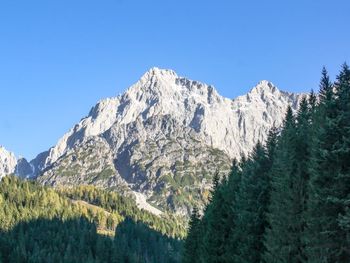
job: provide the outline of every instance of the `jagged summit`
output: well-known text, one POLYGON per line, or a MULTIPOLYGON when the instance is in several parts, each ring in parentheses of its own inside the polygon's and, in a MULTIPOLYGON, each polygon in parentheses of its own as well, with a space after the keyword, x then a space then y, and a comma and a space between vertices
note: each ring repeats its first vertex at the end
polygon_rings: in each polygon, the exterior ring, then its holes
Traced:
POLYGON ((139 81, 129 88, 129 90, 135 89, 137 87, 141 87, 143 86, 148 88, 157 87, 158 84, 161 84, 158 82, 166 83, 170 83, 174 82, 176 78, 178 78, 177 74, 172 70, 166 69, 162 69, 155 67, 153 67, 143 74, 139 81))
POLYGON ((261 81, 248 93, 233 100, 221 96, 213 86, 177 75, 174 71, 156 68, 152 68, 121 95, 99 101, 83 119, 62 136, 58 143, 47 151, 40 154, 29 164, 22 160, 20 169, 15 170, 27 172, 29 168, 42 184, 60 185, 92 184, 105 188, 117 190, 126 189, 137 196, 143 195, 145 199, 163 209, 170 209, 187 215, 194 203, 201 206, 215 170, 219 166, 222 173, 228 172, 233 158, 239 158, 241 154, 248 154, 258 140, 264 142, 270 128, 281 124, 288 104, 296 110, 302 95, 279 91, 271 82, 261 81))
MULTIPOLYGON (((255 106, 252 100, 259 104, 267 99, 272 99, 283 100, 282 104, 288 103, 288 99, 283 99, 286 93, 281 93, 275 85, 271 82, 266 80, 262 80, 245 95, 232 100, 220 96, 214 87, 201 82, 178 76, 175 71, 168 69, 163 69, 156 67, 152 67, 133 85, 123 94, 119 96, 101 100, 91 109, 87 117, 84 118, 59 140, 56 146, 49 149, 47 154, 39 154, 38 158, 42 161, 35 160, 34 163, 40 163, 41 168, 36 167, 36 171, 40 171, 54 162, 63 154, 77 143, 88 137, 101 135, 117 123, 124 125, 131 123, 140 117, 144 120, 152 116, 169 114, 177 119, 185 119, 180 122, 186 125, 192 125, 193 129, 198 131, 202 128, 210 134, 213 127, 207 123, 204 117, 217 119, 214 114, 224 115, 229 114, 228 109, 236 109, 240 112, 246 111, 248 107, 252 114, 255 106), (223 108, 222 113, 205 110, 211 108, 214 104, 216 109, 223 108), (272 94, 277 92, 277 98, 268 98, 267 91, 272 94), (248 106, 250 103, 252 107, 248 106)), ((237 150, 233 149, 226 150, 232 156, 236 156, 237 150)), ((220 143, 214 143, 219 140, 213 137, 210 141, 216 146, 220 146, 220 143)), ((297 94, 293 97, 294 101, 298 96, 297 94)), ((220 124, 224 125, 222 119, 220 124)), ((221 117, 216 122, 220 122, 221 117)))
POLYGON ((249 94, 250 93, 262 93, 269 92, 273 93, 277 91, 278 93, 279 91, 279 89, 271 82, 267 80, 263 80, 259 82, 250 90, 249 94))
POLYGON ((176 91, 182 93, 189 91, 189 92, 197 90, 204 90, 208 89, 217 93, 214 87, 198 81, 192 80, 186 77, 180 76, 174 71, 169 69, 162 69, 155 67, 153 67, 146 72, 140 79, 140 80, 130 87, 126 92, 136 92, 140 91, 143 92, 147 92, 147 90, 157 91, 166 90, 171 90, 176 91))
MULTIPOLYGON (((174 71, 170 69, 163 69, 156 67, 152 67, 143 75, 137 83, 130 87, 129 91, 141 88, 141 92, 147 92, 147 89, 156 90, 163 89, 170 89, 175 90, 180 87, 191 92, 197 92, 202 95, 204 91, 210 94, 210 95, 218 93, 214 86, 210 85, 194 80, 192 80, 186 77, 180 76, 174 71)), ((281 92, 271 81, 265 80, 260 80, 247 94, 255 94, 253 93, 261 94, 281 92)))
POLYGON ((17 162, 17 160, 14 154, 11 152, 5 149, 6 148, 0 145, 0 180, 3 175, 14 173, 17 162))
POLYGON ((162 69, 157 67, 153 67, 149 69, 141 78, 146 78, 155 76, 160 77, 177 77, 177 75, 174 70, 168 69, 162 69))
POLYGON ((0 180, 4 175, 11 174, 16 174, 22 177, 30 177, 33 173, 33 169, 32 165, 30 165, 26 159, 20 156, 17 158, 14 153, 8 151, 5 147, 0 145, 0 180))

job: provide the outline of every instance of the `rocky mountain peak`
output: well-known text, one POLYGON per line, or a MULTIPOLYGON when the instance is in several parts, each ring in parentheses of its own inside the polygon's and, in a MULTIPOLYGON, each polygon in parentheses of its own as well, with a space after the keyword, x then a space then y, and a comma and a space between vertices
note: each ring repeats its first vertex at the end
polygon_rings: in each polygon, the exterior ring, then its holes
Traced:
POLYGON ((5 149, 6 148, 0 145, 0 178, 5 175, 8 174, 14 173, 17 164, 17 160, 14 154, 11 152, 5 149))
MULTIPOLYGON (((296 111, 302 95, 279 91, 271 82, 261 81, 248 93, 233 100, 221 96, 213 86, 177 75, 174 71, 156 68, 151 68, 138 81, 119 96, 99 101, 90 111, 88 115, 82 119, 63 136, 54 147, 40 154, 28 164, 25 160, 21 160, 17 172, 29 173, 30 168, 40 183, 52 185, 62 185, 91 184, 118 191, 127 189, 139 199, 146 200, 151 204, 163 209, 168 209, 185 214, 189 213, 192 204, 202 205, 208 193, 212 176, 219 167, 221 173, 228 173, 233 158, 240 158, 242 153, 247 155, 258 141, 265 141, 270 128, 281 124, 289 104, 296 111)), ((13 171, 13 164, 9 170, 13 171)))
POLYGON ((258 82, 256 86, 251 89, 249 93, 253 94, 256 93, 256 94, 271 93, 280 92, 278 88, 271 82, 266 80, 261 80, 263 81, 258 82))
POLYGON ((160 78, 176 78, 177 76, 177 75, 174 70, 168 69, 163 69, 156 67, 152 67, 145 73, 144 74, 141 78, 142 79, 148 79, 153 77, 160 78))
POLYGON ((173 70, 166 69, 162 69, 155 67, 149 70, 141 77, 139 81, 129 88, 124 94, 128 97, 133 96, 133 94, 137 94, 137 99, 142 98, 143 95, 157 97, 164 100, 171 99, 175 96, 177 99, 181 97, 186 97, 193 95, 205 96, 209 95, 218 94, 214 87, 210 85, 207 85, 198 81, 191 80, 185 77, 178 76, 173 70))

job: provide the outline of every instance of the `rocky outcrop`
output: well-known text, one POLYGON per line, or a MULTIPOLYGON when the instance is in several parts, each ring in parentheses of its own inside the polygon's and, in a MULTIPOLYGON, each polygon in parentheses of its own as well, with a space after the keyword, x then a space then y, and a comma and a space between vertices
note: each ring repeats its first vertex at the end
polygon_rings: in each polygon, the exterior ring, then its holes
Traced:
POLYGON ((140 80, 119 96, 102 100, 77 124, 60 139, 56 145, 30 162, 33 176, 42 183, 55 186, 83 184, 92 184, 119 191, 142 193, 149 203, 163 211, 168 209, 185 215, 193 205, 202 206, 208 196, 211 180, 214 173, 228 174, 233 158, 240 158, 241 154, 248 154, 258 141, 265 141, 268 132, 272 126, 280 126, 289 104, 296 111, 302 95, 281 91, 270 82, 262 81, 248 93, 233 100, 220 96, 213 86, 178 76, 174 71, 152 68, 142 76, 140 80))
POLYGON ((15 169, 17 164, 17 160, 14 154, 5 149, 3 146, 0 146, 0 180, 4 175, 8 174, 11 174, 15 172, 15 169))

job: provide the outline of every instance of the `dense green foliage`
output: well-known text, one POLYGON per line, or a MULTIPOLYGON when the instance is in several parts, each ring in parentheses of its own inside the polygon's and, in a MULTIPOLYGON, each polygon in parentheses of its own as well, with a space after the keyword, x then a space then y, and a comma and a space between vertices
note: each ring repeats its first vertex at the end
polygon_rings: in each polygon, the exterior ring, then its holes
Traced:
POLYGON ((307 249, 310 262, 350 262, 350 233, 349 229, 350 223, 349 219, 350 199, 350 71, 347 65, 344 65, 334 85, 330 83, 325 73, 321 84, 320 115, 317 121, 319 127, 316 133, 313 156, 310 168, 312 175, 310 185, 310 194, 308 216, 310 221, 307 238, 307 249))
POLYGON ((288 109, 281 131, 273 129, 265 145, 258 143, 253 151, 247 158, 242 157, 240 164, 234 163, 231 174, 227 180, 215 181, 211 201, 205 210, 202 219, 195 210, 190 221, 188 237, 185 241, 183 257, 183 262, 235 262, 299 263, 308 262, 317 263, 350 262, 350 71, 347 65, 344 65, 335 83, 331 83, 325 68, 322 73, 319 98, 312 93, 308 97, 303 99, 297 113, 293 113, 292 108, 288 109))
POLYGON ((109 237, 103 236, 97 234, 95 225, 91 223, 85 218, 74 218, 63 220, 56 218, 50 220, 46 219, 40 219, 19 223, 10 231, 2 232, 0 238, 0 249, 2 257, 2 262, 31 262, 35 263, 44 262, 110 262, 116 251, 112 251, 113 242, 109 237))
POLYGON ((230 177, 220 179, 218 173, 214 177, 208 203, 202 215, 194 207, 189 226, 188 234, 183 246, 180 238, 184 237, 186 224, 183 219, 167 214, 159 217, 137 208, 135 201, 111 191, 106 191, 90 186, 80 186, 72 188, 54 189, 41 186, 34 182, 23 180, 13 176, 4 177, 0 183, 0 262, 160 262, 181 262, 226 263, 346 263, 350 262, 350 69, 344 64, 336 81, 332 84, 325 69, 322 73, 319 96, 312 94, 302 100, 298 112, 288 109, 281 129, 272 129, 265 144, 258 142, 250 155, 233 162, 230 177))
POLYGON ((116 262, 161 262, 172 263, 179 262, 181 258, 182 249, 182 243, 175 239, 164 236, 158 232, 150 229, 144 223, 140 222, 134 223, 136 222, 128 218, 116 228, 116 232, 115 246, 118 250, 116 262))
POLYGON ((69 198, 72 200, 82 200, 90 204, 92 204, 102 208, 111 213, 117 213, 124 217, 129 217, 136 221, 140 221, 157 231, 169 236, 182 238, 186 235, 185 219, 169 214, 165 214, 160 217, 144 210, 140 210, 136 205, 134 200, 120 195, 115 192, 106 190, 99 189, 93 186, 78 186, 74 188, 63 188, 58 190, 60 194, 69 198))
POLYGON ((193 210, 190 221, 190 225, 189 234, 190 236, 187 237, 187 242, 185 242, 184 247, 183 263, 189 263, 194 262, 198 259, 197 256, 199 253, 200 246, 199 248, 200 240, 201 236, 200 221, 198 211, 196 207, 194 207, 193 210))
POLYGON ((34 182, 26 181, 13 176, 8 176, 3 178, 0 184, 0 262, 179 262, 179 255, 182 245, 181 241, 167 236, 150 228, 159 229, 164 228, 164 233, 174 231, 172 226, 179 223, 170 218, 159 218, 152 220, 154 216, 142 210, 138 210, 133 202, 114 193, 102 191, 93 187, 81 187, 58 191, 51 188, 41 186, 34 182), (153 220, 151 227, 146 223, 153 220), (116 234, 113 238, 116 225, 116 234))

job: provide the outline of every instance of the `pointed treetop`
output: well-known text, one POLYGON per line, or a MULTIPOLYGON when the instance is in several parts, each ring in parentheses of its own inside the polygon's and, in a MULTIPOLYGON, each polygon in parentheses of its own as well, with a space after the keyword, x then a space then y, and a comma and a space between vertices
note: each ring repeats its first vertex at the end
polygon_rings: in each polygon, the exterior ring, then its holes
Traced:
POLYGON ((322 69, 321 75, 322 73, 322 76, 321 80, 320 87, 323 87, 324 85, 322 84, 326 84, 325 86, 329 86, 331 84, 330 81, 329 75, 327 70, 324 66, 322 69))
POLYGON ((310 106, 311 109, 314 110, 316 105, 317 105, 317 98, 315 93, 313 89, 310 92, 308 102, 310 106))
POLYGON ((270 130, 268 134, 267 140, 266 143, 266 149, 267 155, 270 160, 272 160, 275 150, 277 144, 277 140, 279 132, 279 131, 274 125, 270 130))
POLYGON ((290 126, 290 125, 294 123, 294 116, 293 111, 290 105, 289 105, 287 109, 287 110, 284 121, 284 125, 283 125, 285 128, 290 126))
POLYGON ((350 70, 347 64, 345 63, 344 63, 340 72, 338 76, 337 77, 337 81, 335 85, 336 93, 337 97, 339 98, 338 102, 342 105, 341 108, 345 109, 349 103, 350 99, 350 70))
POLYGON ((349 84, 350 80, 350 70, 348 65, 346 64, 348 63, 344 63, 342 66, 342 68, 338 76, 337 77, 338 82, 340 82, 337 84, 345 83, 349 84))
POLYGON ((260 141, 258 141, 254 147, 254 148, 251 155, 251 159, 256 160, 260 158, 265 156, 266 154, 265 148, 264 147, 260 141))
POLYGON ((327 71, 325 67, 323 67, 322 72, 322 76, 320 82, 320 86, 319 84, 320 90, 319 94, 320 98, 320 102, 321 104, 332 99, 333 93, 333 86, 332 82, 331 82, 327 71))
POLYGON ((308 101, 306 97, 304 96, 303 96, 299 106, 298 112, 298 116, 300 116, 300 115, 308 112, 308 101))
POLYGON ((342 66, 342 71, 340 72, 343 72, 347 74, 350 74, 350 70, 348 65, 345 61, 342 66))
POLYGON ((211 194, 212 192, 212 197, 214 193, 218 187, 220 183, 219 172, 217 172, 219 171, 215 172, 213 179, 211 194))

